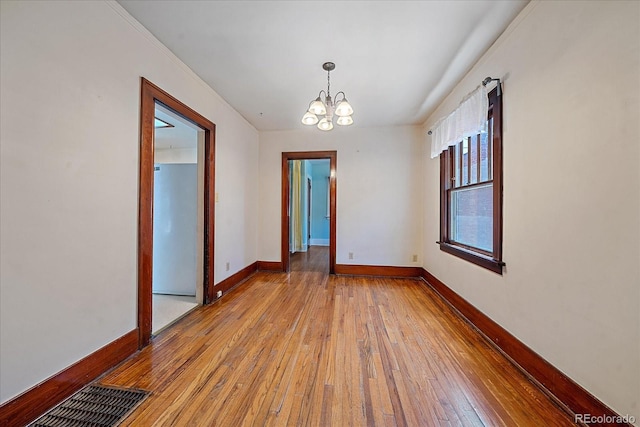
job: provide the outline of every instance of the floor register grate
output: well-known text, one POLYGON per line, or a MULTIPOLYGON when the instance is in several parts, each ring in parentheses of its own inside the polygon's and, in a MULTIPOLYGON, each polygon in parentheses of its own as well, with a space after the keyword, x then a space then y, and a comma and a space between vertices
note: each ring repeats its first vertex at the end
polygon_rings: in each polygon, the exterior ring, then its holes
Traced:
POLYGON ((149 395, 148 391, 134 389, 89 385, 79 391, 32 423, 29 427, 112 427, 118 424, 149 395))

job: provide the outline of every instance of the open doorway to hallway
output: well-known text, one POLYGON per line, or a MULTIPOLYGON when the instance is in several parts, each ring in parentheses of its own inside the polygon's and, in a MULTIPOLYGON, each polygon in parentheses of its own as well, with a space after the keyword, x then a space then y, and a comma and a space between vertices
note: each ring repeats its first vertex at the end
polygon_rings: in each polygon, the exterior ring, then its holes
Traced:
POLYGON ((155 111, 154 140, 154 204, 153 227, 152 316, 152 334, 156 334, 180 318, 203 302, 202 287, 197 285, 203 282, 203 177, 204 131, 156 102, 155 111))
POLYGON ((330 199, 330 193, 331 171, 329 159, 301 159, 299 160, 289 160, 290 200, 289 208, 290 228, 290 243, 289 247, 291 271, 313 271, 329 273, 330 199))
POLYGON ((282 192, 281 257, 283 270, 288 272, 293 268, 320 268, 322 272, 335 273, 336 255, 336 237, 337 151, 315 151, 313 152, 282 152, 282 192))

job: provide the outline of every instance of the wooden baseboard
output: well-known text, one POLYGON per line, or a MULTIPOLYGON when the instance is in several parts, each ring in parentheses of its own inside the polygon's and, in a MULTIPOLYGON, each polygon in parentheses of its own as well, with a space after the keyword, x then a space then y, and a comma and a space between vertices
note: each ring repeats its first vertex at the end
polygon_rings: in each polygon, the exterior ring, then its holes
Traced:
POLYGON ((379 266, 371 265, 336 264, 335 271, 336 274, 348 275, 371 276, 398 277, 420 277, 422 268, 418 267, 379 266))
MULTIPOLYGON (((614 411, 535 352, 463 298, 426 270, 422 269, 421 276, 427 283, 434 290, 467 321, 478 330, 501 352, 506 356, 526 375, 562 407, 571 414, 589 414, 593 417, 603 416, 603 419, 621 419, 620 415, 614 411)), ((603 423, 588 425, 609 426, 632 425, 627 423, 603 423)))
POLYGON ((257 264, 257 269, 261 271, 275 271, 282 272, 283 270, 283 266, 282 262, 276 261, 258 261, 257 264))
POLYGON ((52 407, 59 403, 95 379, 127 358, 138 350, 138 330, 135 329, 89 355, 50 378, 0 406, 0 426, 4 427, 23 426, 39 417, 52 407))
POLYGON ((256 261, 225 279, 220 282, 214 286, 214 298, 216 292, 221 291, 225 294, 240 283, 257 271, 258 262, 256 261))

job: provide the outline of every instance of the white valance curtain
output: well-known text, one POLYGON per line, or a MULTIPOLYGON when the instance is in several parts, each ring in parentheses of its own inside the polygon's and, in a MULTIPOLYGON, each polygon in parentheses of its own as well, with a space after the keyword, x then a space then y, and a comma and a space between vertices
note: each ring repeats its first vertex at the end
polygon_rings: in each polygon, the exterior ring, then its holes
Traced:
POLYGON ((486 132, 486 127, 489 103, 488 105, 487 88, 481 84, 478 88, 466 96, 455 111, 438 121, 434 126, 432 130, 431 153, 431 158, 436 158, 451 145, 455 145, 464 138, 486 132))

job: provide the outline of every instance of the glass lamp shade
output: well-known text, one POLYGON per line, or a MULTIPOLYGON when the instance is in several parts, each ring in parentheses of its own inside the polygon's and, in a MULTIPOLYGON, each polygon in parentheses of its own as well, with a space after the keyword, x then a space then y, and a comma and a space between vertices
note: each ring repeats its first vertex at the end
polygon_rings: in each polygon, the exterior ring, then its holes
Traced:
POLYGON ((352 117, 348 115, 349 116, 342 116, 338 118, 337 123, 338 125, 345 126, 351 125, 353 122, 353 121, 352 117))
POLYGON ((318 119, 316 115, 309 112, 306 112, 303 117, 301 121, 304 125, 315 125, 318 121, 318 119))
POLYGON ((325 117, 319 121, 317 126, 318 128, 319 129, 325 131, 331 131, 329 130, 333 129, 333 123, 325 117))
POLYGON ((315 101, 312 102, 308 110, 311 113, 317 115, 322 115, 326 114, 326 108, 324 104, 321 100, 319 96, 315 101))
POLYGON ((336 108, 335 113, 337 115, 342 117, 345 116, 349 116, 353 113, 353 109, 349 103, 347 102, 346 97, 345 99, 339 102, 336 108))

